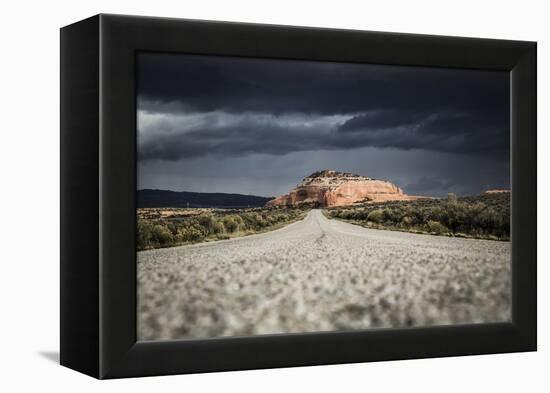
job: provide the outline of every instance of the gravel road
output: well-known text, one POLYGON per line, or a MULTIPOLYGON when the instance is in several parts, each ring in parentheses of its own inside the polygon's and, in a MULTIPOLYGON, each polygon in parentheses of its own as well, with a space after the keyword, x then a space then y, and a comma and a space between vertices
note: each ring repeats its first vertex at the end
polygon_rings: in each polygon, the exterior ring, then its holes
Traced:
POLYGON ((268 233, 217 242, 138 252, 138 339, 146 340, 190 338, 394 327, 509 321, 511 317, 511 297, 510 242, 463 239, 369 229, 335 220, 326 219, 320 210, 311 210, 305 219, 268 233))

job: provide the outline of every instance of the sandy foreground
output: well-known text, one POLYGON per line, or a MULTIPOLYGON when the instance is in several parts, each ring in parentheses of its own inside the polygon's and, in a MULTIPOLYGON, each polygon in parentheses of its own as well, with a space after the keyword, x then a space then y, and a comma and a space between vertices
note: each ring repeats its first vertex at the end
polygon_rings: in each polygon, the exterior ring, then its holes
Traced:
POLYGON ((224 241, 138 252, 137 256, 138 304, 138 340, 174 339, 378 328, 509 321, 511 317, 511 251, 510 242, 463 239, 370 229, 326 218, 320 210, 311 210, 305 219, 272 232, 224 241))

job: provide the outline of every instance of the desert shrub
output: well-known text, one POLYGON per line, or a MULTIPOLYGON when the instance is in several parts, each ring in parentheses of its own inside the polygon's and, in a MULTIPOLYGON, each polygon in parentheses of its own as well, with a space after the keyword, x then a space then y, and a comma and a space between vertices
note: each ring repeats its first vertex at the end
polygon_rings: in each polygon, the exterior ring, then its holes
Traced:
POLYGON ((353 211, 351 210, 342 210, 341 212, 340 210, 339 216, 345 219, 352 219, 353 217, 353 211))
POLYGON ((450 193, 446 198, 438 199, 425 199, 414 201, 391 201, 374 204, 364 204, 360 206, 332 209, 328 210, 328 217, 354 221, 363 221, 368 225, 381 224, 388 227, 434 232, 457 234, 461 236, 491 238, 508 239, 510 235, 510 194, 499 194, 459 197, 450 193), (441 227, 433 222, 439 223, 441 227))
POLYGON ((413 222, 413 218, 410 217, 410 216, 404 215, 401 220, 401 224, 404 228, 408 228, 412 226, 413 222))
POLYGON ((142 219, 137 220, 137 249, 142 250, 153 247, 151 243, 152 226, 150 222, 142 219))
POLYGON ((425 214, 423 214, 423 215, 426 220, 439 221, 441 222, 445 220, 446 216, 445 209, 440 206, 436 206, 425 209, 425 214))
POLYGON ((231 234, 242 233, 252 233, 283 223, 290 221, 302 215, 305 210, 297 209, 281 208, 277 209, 246 209, 238 210, 198 212, 192 215, 179 215, 174 218, 164 218, 157 216, 137 219, 137 250, 152 248, 165 247, 200 242, 209 239, 224 239, 229 238, 231 234))
POLYGON ((204 230, 204 233, 207 235, 216 233, 217 225, 217 220, 212 214, 208 213, 207 214, 199 215, 197 218, 198 223, 201 225, 204 230))
POLYGON ((383 215, 382 220, 387 222, 391 224, 396 224, 396 223, 400 222, 400 215, 398 209, 390 208, 388 208, 383 210, 383 215))
POLYGON ((266 225, 265 221, 263 217, 259 213, 255 212, 250 212, 243 214, 242 218, 246 225, 246 229, 256 230, 260 229, 266 225))
POLYGON ((447 194, 447 200, 446 200, 448 204, 454 204, 458 202, 458 198, 453 192, 447 194))
POLYGON ((152 228, 151 237, 152 241, 162 246, 168 245, 172 243, 174 239, 172 233, 166 225, 160 224, 155 224, 152 228))
POLYGON ((428 220, 427 225, 429 232, 437 234, 443 234, 448 232, 448 230, 444 225, 437 221, 428 220))
POLYGON ((222 234, 223 234, 227 231, 223 222, 219 220, 215 220, 212 227, 213 229, 213 234, 217 234, 215 235, 222 234))
POLYGON ((238 217, 240 220, 240 217, 236 216, 232 215, 228 215, 223 218, 223 224, 228 232, 232 233, 238 231, 239 229, 240 224, 237 218, 238 217))
POLYGON ((358 209, 356 216, 357 221, 358 220, 365 221, 368 219, 369 211, 365 209, 358 209))
POLYGON ((480 228, 484 230, 490 230, 494 228, 500 228, 499 222, 499 218, 496 212, 491 208, 489 208, 482 211, 477 215, 476 220, 480 228))
POLYGON ((182 227, 178 229, 177 236, 177 240, 179 243, 188 242, 195 242, 204 239, 204 233, 198 227, 194 226, 187 227, 182 227))
POLYGON ((367 218, 368 220, 369 221, 377 223, 381 223, 383 219, 384 215, 384 214, 383 210, 381 210, 377 209, 379 210, 374 210, 368 214, 367 218))
POLYGON ((290 217, 286 214, 282 213, 276 215, 276 221, 277 223, 284 222, 288 221, 290 217))

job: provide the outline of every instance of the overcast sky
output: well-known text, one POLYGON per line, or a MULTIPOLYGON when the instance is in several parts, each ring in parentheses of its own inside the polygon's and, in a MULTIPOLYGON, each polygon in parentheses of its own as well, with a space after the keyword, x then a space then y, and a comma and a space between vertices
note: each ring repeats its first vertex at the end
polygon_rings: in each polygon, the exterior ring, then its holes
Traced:
POLYGON ((509 188, 510 150, 509 139, 509 74, 505 72, 320 62, 161 54, 140 54, 138 90, 138 189, 153 188, 180 191, 225 192, 272 196, 286 193, 305 176, 322 169, 334 169, 392 181, 409 194, 439 196, 454 192, 460 195, 477 194, 489 188, 509 188))

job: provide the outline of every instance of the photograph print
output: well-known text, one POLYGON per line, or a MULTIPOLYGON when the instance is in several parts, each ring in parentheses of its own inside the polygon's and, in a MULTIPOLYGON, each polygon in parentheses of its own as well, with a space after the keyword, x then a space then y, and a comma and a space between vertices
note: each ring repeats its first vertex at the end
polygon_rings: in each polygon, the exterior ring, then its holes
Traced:
POLYGON ((187 339, 474 324, 511 321, 510 145, 510 80, 508 72, 457 69, 142 52, 137 56, 137 202, 136 221, 137 339, 142 341, 187 339))

